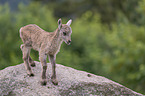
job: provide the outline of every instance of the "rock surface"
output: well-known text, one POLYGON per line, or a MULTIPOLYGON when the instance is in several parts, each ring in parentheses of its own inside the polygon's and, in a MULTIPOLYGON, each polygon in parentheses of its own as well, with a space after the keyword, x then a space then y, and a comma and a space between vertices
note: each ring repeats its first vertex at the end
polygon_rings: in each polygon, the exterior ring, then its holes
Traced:
POLYGON ((52 84, 50 79, 51 75, 51 65, 52 64, 48 63, 47 76, 48 81, 46 86, 42 86, 40 85, 41 65, 40 63, 35 61, 36 65, 36 67, 32 67, 33 72, 35 76, 33 77, 29 77, 26 73, 26 71, 23 64, 22 64, 15 66, 8 67, 2 70, 0 70, 0 96, 109 96, 121 96, 119 95, 126 96, 142 96, 142 94, 140 94, 129 89, 121 85, 106 78, 101 76, 97 76, 93 74, 82 71, 79 71, 72 68, 57 64, 56 73, 57 71, 57 79, 59 82, 59 84, 58 85, 54 85, 52 84))

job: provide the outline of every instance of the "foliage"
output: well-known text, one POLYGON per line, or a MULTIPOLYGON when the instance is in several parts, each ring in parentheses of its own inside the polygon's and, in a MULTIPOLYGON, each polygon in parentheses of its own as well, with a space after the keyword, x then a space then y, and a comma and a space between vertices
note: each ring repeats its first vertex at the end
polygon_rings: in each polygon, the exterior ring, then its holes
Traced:
MULTIPOLYGON (((83 17, 78 20, 74 21, 73 26, 73 32, 72 39, 73 42, 70 48, 71 48, 72 54, 76 53, 79 57, 79 64, 81 70, 86 70, 86 71, 101 75, 104 75, 114 80, 124 84, 141 92, 140 90, 145 90, 143 85, 145 84, 144 82, 145 78, 145 58, 144 60, 145 54, 144 55, 145 50, 145 43, 144 45, 145 39, 145 30, 144 26, 137 26, 126 21, 126 23, 122 23, 116 24, 117 23, 112 23, 112 30, 110 30, 105 26, 101 24, 99 20, 99 16, 97 16, 97 14, 94 16, 92 21, 88 22, 87 19, 89 18, 90 12, 87 12, 83 17)), ((72 58, 71 57, 70 63, 68 64, 73 65, 74 61, 78 59, 72 58)), ((73 67, 78 68, 75 64, 73 67)), ((60 62, 64 64, 66 63, 60 62)))
MULTIPOLYGON (((131 23, 127 16, 126 16, 120 11, 118 11, 118 21, 110 23, 111 29, 106 25, 101 23, 101 17, 100 13, 94 13, 88 10, 80 17, 74 20, 71 26, 73 31, 72 36, 72 43, 69 47, 63 42, 60 52, 57 56, 56 62, 68 66, 81 70, 84 70, 96 74, 105 76, 110 78, 136 91, 143 93, 145 89, 144 86, 145 82, 145 53, 144 55, 145 49, 145 28, 142 22, 140 26, 131 23)), ((19 4, 19 11, 11 13, 8 4, 4 5, 0 5, 0 69, 13 65, 17 64, 22 63, 22 55, 21 51, 19 47, 22 43, 22 42, 19 36, 19 31, 20 27, 33 23, 38 25, 43 29, 50 32, 57 28, 57 19, 53 15, 53 10, 48 10, 48 6, 42 5, 38 2, 34 2, 27 6, 22 5, 24 4, 19 4)), ((31 55, 34 60, 38 60, 38 53, 33 50, 31 55)), ((141 8, 135 9, 139 12, 144 12, 144 7, 142 7, 142 3, 140 3, 141 8)), ((64 24, 67 20, 66 18, 62 18, 64 24)), ((143 15, 141 20, 144 20, 143 15)))
POLYGON ((143 7, 145 3, 144 4, 144 0, 57 0, 34 0, 32 1, 37 1, 41 2, 41 3, 49 6, 49 8, 53 9, 55 17, 65 17, 72 18, 81 17, 83 13, 87 12, 88 10, 92 12, 94 16, 97 11, 100 14, 101 22, 107 24, 109 24, 113 22, 116 22, 118 18, 118 11, 122 12, 126 16, 129 21, 135 24, 142 24, 141 19, 142 21, 141 17, 143 14, 142 12, 136 11, 140 2, 142 2, 143 7))

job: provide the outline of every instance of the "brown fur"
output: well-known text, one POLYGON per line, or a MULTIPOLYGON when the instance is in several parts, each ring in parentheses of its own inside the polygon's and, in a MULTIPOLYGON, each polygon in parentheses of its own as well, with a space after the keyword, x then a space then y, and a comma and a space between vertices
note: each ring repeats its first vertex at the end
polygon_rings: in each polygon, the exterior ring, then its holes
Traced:
POLYGON ((27 70, 27 72, 30 76, 34 76, 34 75, 31 70, 31 67, 28 65, 35 66, 35 64, 33 60, 32 60, 30 56, 30 52, 31 48, 39 52, 39 59, 42 65, 42 69, 41 84, 44 85, 46 84, 46 72, 47 66, 46 59, 48 55, 50 61, 52 65, 52 83, 56 84, 58 83, 56 79, 55 65, 55 61, 56 55, 59 51, 60 49, 60 47, 63 41, 67 44, 69 45, 71 41, 71 35, 72 31, 70 26, 71 22, 71 20, 68 21, 67 24, 61 24, 61 19, 59 19, 58 22, 58 28, 53 32, 47 32, 42 29, 38 26, 34 24, 30 24, 23 27, 21 27, 20 32, 20 36, 24 44, 21 45, 21 49, 23 53, 23 58, 26 70, 27 70), (67 33, 66 34, 65 36, 63 32, 67 33))

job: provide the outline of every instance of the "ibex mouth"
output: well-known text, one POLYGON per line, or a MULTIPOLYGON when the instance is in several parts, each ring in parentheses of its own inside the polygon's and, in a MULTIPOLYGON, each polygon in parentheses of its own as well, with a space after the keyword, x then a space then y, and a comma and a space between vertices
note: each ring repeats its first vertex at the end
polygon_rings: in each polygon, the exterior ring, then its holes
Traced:
POLYGON ((63 41, 68 45, 72 44, 70 43, 72 42, 63 41))
POLYGON ((68 40, 67 43, 67 45, 70 45, 71 44, 71 40, 68 40))
POLYGON ((71 40, 62 40, 68 45, 72 44, 71 43, 71 40))
POLYGON ((68 42, 67 41, 67 45, 70 45, 72 43, 68 42))

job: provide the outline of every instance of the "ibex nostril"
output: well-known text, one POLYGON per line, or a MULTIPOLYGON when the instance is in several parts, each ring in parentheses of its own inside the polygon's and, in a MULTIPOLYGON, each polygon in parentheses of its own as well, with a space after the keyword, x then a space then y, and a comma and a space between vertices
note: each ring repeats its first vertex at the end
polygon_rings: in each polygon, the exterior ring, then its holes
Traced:
POLYGON ((71 40, 68 40, 68 43, 71 43, 71 40))

